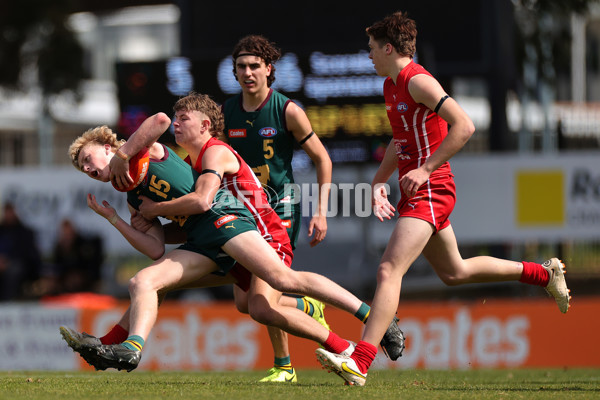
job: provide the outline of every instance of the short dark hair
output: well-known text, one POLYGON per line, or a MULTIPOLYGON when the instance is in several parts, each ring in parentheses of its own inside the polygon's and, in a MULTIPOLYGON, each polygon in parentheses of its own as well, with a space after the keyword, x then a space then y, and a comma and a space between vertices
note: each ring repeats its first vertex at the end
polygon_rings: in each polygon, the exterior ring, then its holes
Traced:
POLYGON ((417 32, 416 23, 413 19, 409 18, 407 13, 398 11, 376 22, 366 29, 366 34, 371 37, 381 45, 390 43, 399 54, 413 58, 416 51, 416 40, 417 32))

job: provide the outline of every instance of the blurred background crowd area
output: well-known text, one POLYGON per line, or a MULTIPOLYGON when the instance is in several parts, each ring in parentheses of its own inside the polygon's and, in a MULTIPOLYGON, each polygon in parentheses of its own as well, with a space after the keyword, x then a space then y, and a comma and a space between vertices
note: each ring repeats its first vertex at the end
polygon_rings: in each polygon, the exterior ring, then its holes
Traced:
MULTIPOLYGON (((98 216, 90 222, 79 217, 85 208, 85 193, 80 193, 79 213, 65 212, 39 217, 40 200, 27 194, 31 180, 10 181, 10 176, 35 177, 47 172, 75 173, 65 153, 72 140, 92 126, 108 125, 126 139, 147 116, 162 111, 170 115, 176 99, 192 90, 208 93, 219 103, 239 90, 232 73, 230 53, 237 40, 248 33, 261 33, 277 43, 284 55, 277 65, 275 88, 295 100, 306 110, 314 129, 326 145, 335 167, 347 182, 371 181, 363 167, 376 168, 391 134, 383 104, 382 78, 376 76, 369 59, 365 27, 395 10, 405 10, 418 22, 417 61, 433 73, 473 119, 477 132, 458 157, 556 158, 556 168, 560 168, 559 154, 600 154, 600 2, 589 0, 466 0, 459 3, 435 1, 370 2, 358 11, 345 3, 308 1, 293 3, 269 0, 249 9, 241 2, 207 3, 190 0, 156 1, 21 0, 0 2, 0 201, 2 205, 0 232, 0 300, 32 300, 69 293, 89 292, 127 298, 127 279, 151 260, 113 246, 114 239, 98 216)), ((297 250, 298 269, 316 270, 337 280, 365 299, 373 294, 376 264, 387 242, 387 230, 377 239, 355 218, 349 228, 339 217, 331 218, 328 240, 313 250, 303 238, 297 250), (352 231, 362 245, 349 250, 347 231, 352 231)), ((492 235, 484 240, 460 241, 463 257, 483 254, 540 261, 557 254, 568 262, 570 286, 581 294, 594 293, 600 278, 600 231, 580 237, 556 233, 511 240, 487 226, 492 235)), ((403 298, 447 299, 489 296, 540 295, 526 285, 496 284, 446 289, 424 260, 419 258, 407 276, 403 298)), ((231 287, 181 292, 173 296, 196 300, 231 298, 231 287)), ((600 180, 592 174, 588 180, 592 215, 600 215, 600 180)), ((309 158, 299 151, 293 161, 301 180, 315 174, 309 158)), ((160 140, 178 150, 169 131, 160 140)), ((553 232, 552 224, 539 230, 553 232)))

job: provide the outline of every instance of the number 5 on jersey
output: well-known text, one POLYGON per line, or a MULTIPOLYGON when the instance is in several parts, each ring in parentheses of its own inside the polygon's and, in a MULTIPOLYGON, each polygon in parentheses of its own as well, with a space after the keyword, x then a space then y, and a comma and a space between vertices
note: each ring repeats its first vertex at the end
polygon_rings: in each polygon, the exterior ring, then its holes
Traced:
POLYGON ((270 159, 272 158, 274 154, 274 150, 272 145, 273 141, 273 139, 264 139, 263 143, 264 157, 266 159, 270 159))

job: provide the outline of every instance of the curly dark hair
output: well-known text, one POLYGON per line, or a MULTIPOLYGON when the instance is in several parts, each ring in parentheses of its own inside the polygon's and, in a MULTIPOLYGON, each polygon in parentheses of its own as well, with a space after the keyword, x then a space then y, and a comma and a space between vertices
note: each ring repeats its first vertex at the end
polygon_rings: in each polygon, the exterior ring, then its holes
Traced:
POLYGON ((280 59, 281 55, 280 49, 276 47, 276 45, 263 36, 259 35, 247 35, 238 41, 233 50, 232 54, 233 70, 234 76, 236 76, 236 59, 242 54, 247 53, 262 58, 267 66, 271 63, 272 67, 271 74, 267 78, 267 85, 270 87, 275 80, 275 67, 274 63, 280 59))
POLYGON ((417 32, 416 23, 413 19, 409 18, 407 13, 398 11, 376 22, 366 29, 366 34, 378 42, 380 46, 390 43, 399 54, 413 58, 416 51, 416 40, 417 32))

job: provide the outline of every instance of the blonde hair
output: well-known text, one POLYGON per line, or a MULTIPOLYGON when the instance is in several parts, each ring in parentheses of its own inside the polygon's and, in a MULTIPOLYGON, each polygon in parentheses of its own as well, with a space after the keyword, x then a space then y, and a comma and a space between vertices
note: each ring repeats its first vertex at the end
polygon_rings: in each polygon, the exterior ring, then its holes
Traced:
POLYGON ((76 169, 81 170, 78 160, 79 154, 83 148, 90 144, 97 144, 102 146, 108 144, 112 147, 114 151, 121 147, 126 141, 117 139, 117 135, 105 125, 90 129, 85 132, 79 137, 73 141, 68 150, 68 153, 72 163, 76 169))

